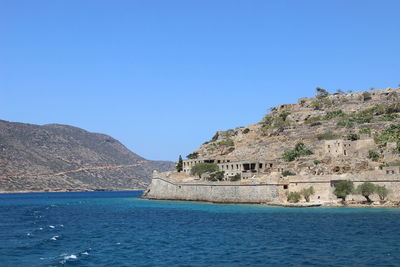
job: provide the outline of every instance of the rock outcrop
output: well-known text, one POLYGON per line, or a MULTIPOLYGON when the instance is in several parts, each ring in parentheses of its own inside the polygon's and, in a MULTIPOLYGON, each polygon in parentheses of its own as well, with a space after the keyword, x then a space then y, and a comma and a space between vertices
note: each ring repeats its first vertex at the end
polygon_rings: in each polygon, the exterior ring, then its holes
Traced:
POLYGON ((53 191, 110 189, 115 190, 122 189, 143 188, 148 185, 151 180, 152 170, 165 171, 174 170, 174 163, 166 161, 153 161, 147 160, 130 151, 118 141, 111 137, 103 134, 91 133, 82 129, 70 126, 55 124, 50 124, 41 126, 29 124, 9 122, 0 120, 0 191, 8 192, 21 191, 53 191))
POLYGON ((396 140, 378 140, 384 131, 400 124, 400 89, 389 88, 387 89, 345 94, 333 94, 321 97, 299 99, 297 104, 283 104, 271 109, 270 113, 265 116, 261 122, 251 125, 225 131, 218 131, 212 139, 206 142, 197 150, 193 153, 200 159, 217 159, 235 161, 271 162, 285 171, 306 175, 337 174, 348 172, 356 173, 363 172, 376 167, 399 160, 399 153, 393 153, 394 149, 400 150, 400 143, 396 144, 396 140), (287 162, 283 159, 283 152, 293 150, 297 143, 303 143, 305 147, 314 153, 297 161, 287 162), (357 139, 357 148, 343 149, 344 143, 357 139), (371 160, 368 154, 370 150, 378 152, 379 156, 378 160, 371 160), (340 143, 341 149, 328 149, 329 143, 340 143))

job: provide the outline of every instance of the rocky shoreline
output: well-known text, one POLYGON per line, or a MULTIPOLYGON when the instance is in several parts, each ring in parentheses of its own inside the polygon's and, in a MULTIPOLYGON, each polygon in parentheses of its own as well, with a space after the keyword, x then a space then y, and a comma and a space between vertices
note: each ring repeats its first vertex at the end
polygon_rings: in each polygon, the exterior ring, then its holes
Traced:
POLYGON ((346 203, 338 202, 311 202, 289 203, 280 203, 276 202, 270 203, 265 203, 266 206, 270 206, 291 207, 301 208, 314 207, 338 207, 361 208, 400 208, 400 202, 398 202, 386 201, 382 203, 376 202, 369 203, 363 202, 358 202, 353 201, 349 202, 344 202, 346 203))

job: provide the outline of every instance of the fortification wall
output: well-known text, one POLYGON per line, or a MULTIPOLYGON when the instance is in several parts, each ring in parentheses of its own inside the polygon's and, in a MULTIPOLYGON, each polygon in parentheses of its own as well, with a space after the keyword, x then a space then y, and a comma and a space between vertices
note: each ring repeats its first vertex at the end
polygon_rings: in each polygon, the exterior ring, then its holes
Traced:
MULTIPOLYGON (((336 201, 337 197, 333 194, 334 188, 332 181, 349 180, 353 181, 355 187, 365 182, 370 182, 376 185, 385 186, 389 189, 389 193, 387 199, 393 201, 400 201, 400 174, 394 174, 390 175, 382 174, 351 174, 337 175, 315 176, 304 176, 290 177, 290 181, 288 187, 288 191, 294 191, 298 192, 313 185, 316 194, 311 197, 312 201, 318 200, 318 196, 320 201, 336 201)), ((362 201, 366 199, 360 195, 348 195, 347 200, 362 201)), ((379 196, 375 194, 370 197, 374 201, 379 201, 379 196)))
MULTIPOLYGON (((168 179, 174 177, 173 173, 155 173, 152 182, 143 197, 151 199, 170 200, 202 201, 224 203, 254 203, 285 202, 287 192, 298 192, 313 185, 315 192, 310 201, 320 201, 333 202, 339 199, 333 194, 335 181, 346 180, 350 180, 354 182, 355 187, 365 182, 371 182, 377 185, 386 186, 389 190, 389 194, 386 200, 396 201, 400 201, 400 174, 381 174, 370 172, 372 173, 358 174, 329 175, 311 176, 292 176, 285 179, 272 179, 274 176, 259 176, 260 180, 256 184, 244 183, 249 181, 235 182, 216 182, 192 181, 190 182, 185 179, 168 179)), ((361 201, 366 200, 361 195, 351 195, 346 199, 350 200, 361 201)), ((375 201, 379 201, 379 197, 375 194, 370 197, 375 201)))
POLYGON ((143 197, 148 199, 171 200, 202 201, 221 203, 262 203, 278 201, 279 197, 278 186, 269 184, 245 185, 230 183, 219 184, 211 183, 174 183, 161 178, 153 178, 152 182, 143 197))

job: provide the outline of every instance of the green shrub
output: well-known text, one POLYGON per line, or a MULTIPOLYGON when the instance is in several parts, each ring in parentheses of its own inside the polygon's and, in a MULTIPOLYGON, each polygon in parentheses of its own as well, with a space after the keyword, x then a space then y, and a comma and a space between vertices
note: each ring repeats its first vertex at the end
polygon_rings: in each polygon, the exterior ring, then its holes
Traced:
POLYGON ((310 202, 310 197, 315 194, 315 192, 313 186, 310 186, 312 187, 302 189, 300 192, 301 196, 302 194, 306 201, 306 202, 310 202))
POLYGON ((359 134, 366 134, 371 135, 371 129, 369 128, 362 128, 359 130, 359 134))
POLYGON ((329 112, 324 116, 324 120, 330 120, 337 117, 342 117, 346 115, 342 110, 334 110, 329 112))
POLYGON ((376 187, 375 185, 375 191, 376 193, 379 197, 381 201, 384 201, 387 196, 389 192, 389 191, 385 186, 381 186, 377 185, 376 187))
POLYGON ((199 154, 198 152, 193 152, 195 153, 192 153, 186 156, 188 159, 197 159, 199 154))
POLYGON ((318 165, 322 163, 320 160, 315 160, 312 162, 316 165, 318 165))
POLYGON ((243 130, 243 134, 246 134, 250 132, 250 130, 251 129, 247 128, 243 130))
POLYGON ((388 164, 380 164, 379 167, 380 170, 384 169, 383 168, 388 166, 388 164))
POLYGON ((215 171, 217 172, 210 173, 210 175, 208 179, 210 181, 221 181, 225 178, 224 177, 225 172, 223 171, 215 171))
POLYGON ((221 146, 225 146, 230 147, 234 146, 234 141, 232 139, 228 138, 229 139, 223 140, 217 143, 217 145, 221 146))
POLYGON ((370 194, 371 196, 375 191, 375 185, 369 182, 364 182, 364 183, 358 186, 356 190, 356 192, 360 194, 366 198, 367 202, 372 202, 370 198, 370 194))
POLYGON ((377 161, 378 161, 381 156, 377 151, 373 150, 369 150, 369 154, 368 156, 371 160, 376 162, 377 161))
POLYGON ((202 174, 209 173, 218 172, 219 170, 219 168, 217 164, 213 163, 198 163, 193 166, 191 170, 191 175, 196 175, 200 177, 201 179, 202 174))
POLYGON ((229 181, 234 181, 232 182, 236 181, 240 181, 241 179, 241 174, 237 174, 229 179, 231 180, 229 181))
POLYGON ((345 180, 338 182, 335 186, 334 192, 333 192, 337 197, 343 199, 341 200, 346 201, 346 197, 354 191, 354 185, 352 181, 348 180, 345 180))
POLYGON ((286 111, 282 111, 278 116, 282 121, 286 121, 288 116, 291 114, 290 112, 286 111))
POLYGON ((284 152, 282 158, 283 156, 284 161, 289 162, 293 161, 297 158, 303 156, 307 156, 312 154, 314 153, 310 150, 305 148, 305 147, 304 143, 300 143, 302 142, 296 144, 294 149, 292 150, 286 151, 284 152))
POLYGON ((347 140, 354 141, 359 140, 359 136, 357 134, 353 133, 352 133, 347 136, 347 140))
POLYGON ((350 128, 352 128, 354 126, 354 122, 352 122, 349 120, 341 120, 343 121, 339 121, 337 124, 337 126, 345 127, 350 128))
POLYGON ((377 138, 377 143, 381 146, 386 146, 388 142, 396 142, 397 144, 397 148, 396 146, 395 152, 400 153, 400 124, 396 124, 398 125, 392 125, 387 129, 382 132, 377 138))
POLYGON ((287 195, 287 201, 291 203, 297 203, 299 202, 301 198, 301 194, 298 192, 289 192, 287 195))
POLYGON ((288 176, 295 176, 296 174, 290 171, 286 170, 281 174, 285 177, 288 176))
POLYGON ((315 100, 311 103, 311 104, 315 111, 316 110, 322 110, 323 108, 330 107, 332 105, 332 101, 328 98, 320 98, 315 100))
POLYGON ((291 121, 287 119, 287 116, 291 114, 290 113, 285 111, 284 111, 277 116, 274 116, 270 114, 265 115, 262 121, 261 122, 262 125, 261 132, 262 135, 265 135, 268 129, 275 128, 283 127, 287 126, 291 124, 291 121))

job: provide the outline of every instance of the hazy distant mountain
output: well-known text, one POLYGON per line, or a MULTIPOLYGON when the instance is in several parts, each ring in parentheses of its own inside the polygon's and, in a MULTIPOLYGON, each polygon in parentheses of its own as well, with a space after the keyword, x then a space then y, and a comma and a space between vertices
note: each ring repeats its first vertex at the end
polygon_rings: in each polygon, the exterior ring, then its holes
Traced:
POLYGON ((174 169, 174 163, 166 161, 153 161, 147 160, 132 152, 112 137, 102 134, 92 133, 76 127, 54 124, 50 124, 41 126, 29 124, 9 122, 0 120, 0 191, 18 191, 31 190, 36 191, 82 189, 124 189, 142 187, 146 186, 151 180, 152 170, 165 171, 174 169))

